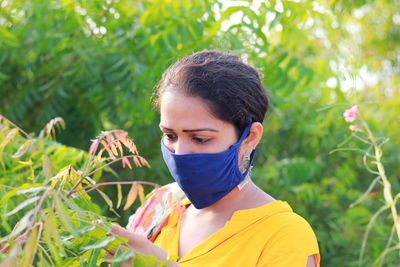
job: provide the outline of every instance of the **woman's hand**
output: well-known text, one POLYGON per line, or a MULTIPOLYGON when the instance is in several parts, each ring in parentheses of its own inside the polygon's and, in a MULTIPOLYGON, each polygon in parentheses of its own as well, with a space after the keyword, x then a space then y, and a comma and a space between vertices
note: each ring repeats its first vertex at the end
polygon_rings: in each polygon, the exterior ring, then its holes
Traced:
MULTIPOLYGON (((128 246, 134 251, 146 255, 155 255, 160 261, 168 259, 168 254, 166 251, 154 244, 145 237, 141 235, 131 232, 124 228, 117 225, 113 224, 110 233, 117 236, 122 236, 128 238, 128 246)), ((180 266, 175 262, 170 262, 166 265, 173 266, 180 266)), ((120 266, 130 266, 128 262, 120 266)))

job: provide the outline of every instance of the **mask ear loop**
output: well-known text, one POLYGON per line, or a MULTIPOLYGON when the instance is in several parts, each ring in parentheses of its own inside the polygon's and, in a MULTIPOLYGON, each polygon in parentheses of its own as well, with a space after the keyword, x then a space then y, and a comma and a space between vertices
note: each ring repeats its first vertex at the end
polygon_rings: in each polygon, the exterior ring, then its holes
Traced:
POLYGON ((243 131, 243 132, 238 142, 236 143, 240 145, 248 135, 250 131, 251 125, 252 125, 251 123, 247 125, 243 131))
MULTIPOLYGON (((250 155, 249 164, 246 169, 246 171, 242 174, 244 177, 244 178, 237 186, 239 190, 243 190, 241 189, 249 182, 249 178, 250 179, 248 174, 250 173, 252 167, 251 164, 254 158, 255 154, 255 148, 251 153, 250 155)), ((238 143, 240 145, 247 136, 250 131, 251 125, 251 123, 246 126, 238 143)))
POLYGON ((238 189, 241 191, 245 185, 249 182, 249 178, 246 178, 250 176, 246 176, 244 180, 242 182, 241 181, 239 185, 237 185, 238 189))

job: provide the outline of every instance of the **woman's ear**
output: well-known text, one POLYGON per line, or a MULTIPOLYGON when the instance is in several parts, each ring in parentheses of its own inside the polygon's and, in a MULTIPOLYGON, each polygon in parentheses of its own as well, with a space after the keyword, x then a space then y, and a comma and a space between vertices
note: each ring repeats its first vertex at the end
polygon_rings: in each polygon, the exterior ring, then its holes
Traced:
POLYGON ((249 133, 245 140, 244 140, 242 144, 245 150, 246 149, 250 151, 248 152, 250 152, 256 148, 256 147, 259 143, 262 137, 263 131, 263 127, 261 123, 259 122, 255 122, 253 123, 252 124, 249 133))
POLYGON ((242 164, 243 158, 245 155, 249 156, 259 143, 262 137, 263 129, 262 123, 256 122, 252 123, 248 136, 247 136, 244 140, 240 146, 239 151, 239 164, 242 164))

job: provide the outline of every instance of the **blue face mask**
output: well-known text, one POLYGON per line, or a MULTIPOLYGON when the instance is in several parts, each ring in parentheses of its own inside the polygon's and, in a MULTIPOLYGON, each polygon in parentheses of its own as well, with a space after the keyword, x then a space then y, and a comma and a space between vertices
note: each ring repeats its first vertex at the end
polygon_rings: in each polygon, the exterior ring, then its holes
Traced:
POLYGON ((232 145, 225 151, 217 153, 204 153, 176 154, 172 153, 165 145, 162 138, 161 143, 161 148, 164 160, 171 174, 193 205, 199 209, 207 207, 215 203, 234 189, 247 175, 250 169, 251 163, 255 154, 255 150, 253 150, 250 156, 250 164, 242 175, 238 165, 238 153, 240 145, 247 136, 250 130, 251 124, 249 124, 243 132, 238 142, 232 145))

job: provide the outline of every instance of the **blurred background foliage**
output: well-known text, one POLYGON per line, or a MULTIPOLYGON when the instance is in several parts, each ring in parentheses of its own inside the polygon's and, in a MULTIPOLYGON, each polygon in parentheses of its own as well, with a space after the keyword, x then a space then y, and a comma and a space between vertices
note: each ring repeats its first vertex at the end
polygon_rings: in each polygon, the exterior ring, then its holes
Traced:
MULTIPOLYGON (((352 135, 342 117, 342 112, 352 104, 358 104, 363 115, 377 135, 390 137, 384 148, 384 163, 394 191, 399 193, 400 153, 400 95, 399 91, 400 77, 400 4, 397 0, 307 1, 295 0, 291 1, 127 0, 88 1, 80 0, 1 0, 0 8, 0 113, 27 131, 36 133, 51 119, 58 116, 64 118, 67 128, 58 134, 57 140, 65 145, 87 151, 91 140, 104 129, 125 129, 133 137, 142 155, 149 160, 153 169, 123 170, 115 167, 116 174, 106 173, 102 180, 148 180, 163 184, 172 181, 162 160, 159 145, 158 115, 150 108, 152 90, 168 65, 187 54, 204 49, 218 49, 237 53, 245 60, 257 67, 272 98, 273 106, 265 122, 265 136, 258 149, 253 178, 264 190, 277 198, 287 200, 297 212, 306 218, 316 231, 322 255, 322 266, 357 266, 362 238, 368 221, 381 204, 381 188, 370 193, 366 201, 353 208, 348 208, 367 188, 374 177, 364 169, 361 155, 356 152, 329 153, 352 135)), ((365 264, 371 264, 379 255, 387 241, 392 225, 388 215, 382 215, 373 229, 366 251, 365 264)), ((367 149, 365 145, 357 139, 352 139, 342 147, 367 149)), ((399 260, 398 253, 391 253, 386 260, 388 266, 399 260)), ((120 220, 125 225, 130 214, 125 211, 120 220)))

